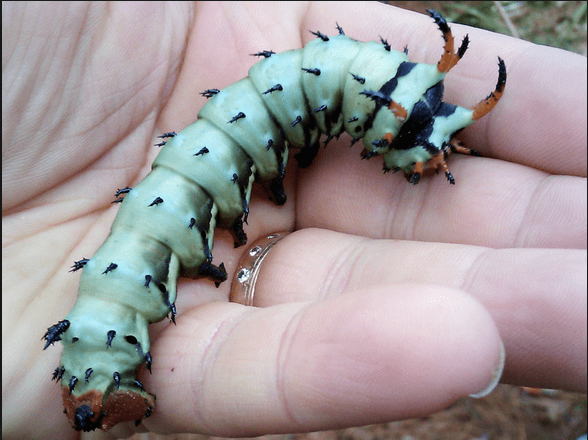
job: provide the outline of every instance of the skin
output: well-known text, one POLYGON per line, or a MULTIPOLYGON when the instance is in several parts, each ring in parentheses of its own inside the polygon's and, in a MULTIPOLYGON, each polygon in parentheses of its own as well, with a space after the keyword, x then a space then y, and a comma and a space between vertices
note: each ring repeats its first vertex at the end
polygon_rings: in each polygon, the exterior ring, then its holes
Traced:
MULTIPOLYGON (((292 159, 287 171, 286 190, 289 200, 283 208, 273 205, 259 185, 253 193, 247 230, 250 244, 261 235, 280 230, 298 230, 275 247, 263 265, 253 307, 228 302, 229 281, 217 289, 208 280, 183 280, 179 286, 177 327, 165 321, 151 327, 153 372, 139 375, 146 389, 157 395, 157 412, 136 429, 132 423, 114 428, 109 434, 127 436, 140 429, 163 433, 195 432, 227 437, 328 429, 422 416, 445 408, 460 398, 485 388, 498 361, 500 337, 506 347, 505 383, 586 392, 586 61, 582 56, 452 24, 456 41, 469 33, 472 44, 464 58, 447 76, 445 101, 471 107, 493 90, 497 76, 496 56, 504 57, 509 75, 504 96, 495 109, 460 135, 464 144, 482 152, 485 158, 452 157, 448 163, 457 183, 451 187, 442 175, 422 179, 417 186, 409 185, 401 174, 382 176, 380 160, 360 161, 361 144, 349 149, 347 136, 321 150, 311 168, 298 171, 292 159)), ((158 149, 152 146, 162 132, 181 129, 193 121, 205 100, 198 93, 208 88, 222 88, 245 76, 256 51, 297 49, 313 38, 308 29, 334 34, 336 20, 349 36, 365 41, 384 36, 396 51, 408 44, 411 61, 437 63, 442 45, 440 32, 429 17, 378 4, 289 3, 237 4, 32 4, 3 2, 3 109, 2 113, 3 241, 3 438, 78 438, 61 412, 60 388, 49 379, 60 358, 60 344, 43 352, 40 339, 48 327, 65 316, 74 303, 79 274, 67 273, 72 261, 91 256, 105 238, 118 207, 110 204, 116 189, 134 185, 147 174, 158 149)), ((234 250, 229 232, 217 230, 213 255, 232 274, 245 247, 234 250)))

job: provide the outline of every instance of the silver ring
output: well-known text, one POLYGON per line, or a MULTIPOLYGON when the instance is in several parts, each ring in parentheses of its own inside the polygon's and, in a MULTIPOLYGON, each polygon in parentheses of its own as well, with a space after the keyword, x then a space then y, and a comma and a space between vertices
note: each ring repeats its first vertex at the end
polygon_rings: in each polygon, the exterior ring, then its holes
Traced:
POLYGON ((257 240, 242 256, 238 264, 231 284, 230 301, 250 306, 252 307, 255 293, 255 286, 260 270, 261 264, 271 249, 282 239, 290 233, 286 231, 281 231, 266 235, 257 240))

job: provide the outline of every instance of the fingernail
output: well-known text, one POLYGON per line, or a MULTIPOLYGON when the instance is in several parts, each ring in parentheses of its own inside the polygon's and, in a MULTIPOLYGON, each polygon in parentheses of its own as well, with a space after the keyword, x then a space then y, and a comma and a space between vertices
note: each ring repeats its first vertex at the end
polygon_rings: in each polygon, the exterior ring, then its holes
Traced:
POLYGON ((477 393, 471 394, 470 393, 469 397, 476 398, 482 398, 488 395, 495 389, 499 382, 503 372, 505 363, 505 349, 502 340, 500 340, 500 356, 499 363, 493 374, 490 382, 484 389, 477 393))

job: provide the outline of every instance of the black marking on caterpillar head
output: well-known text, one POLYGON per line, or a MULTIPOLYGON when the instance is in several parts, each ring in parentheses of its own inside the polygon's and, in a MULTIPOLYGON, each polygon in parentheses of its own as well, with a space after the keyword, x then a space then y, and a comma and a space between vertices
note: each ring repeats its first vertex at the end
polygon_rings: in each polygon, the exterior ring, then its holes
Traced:
POLYGON ((365 84, 365 78, 360 77, 350 72, 351 76, 352 74, 353 79, 357 81, 361 84, 365 84))
POLYGON ((47 341, 44 347, 44 350, 56 342, 61 340, 61 336, 70 326, 70 321, 66 320, 63 320, 48 328, 47 333, 46 331, 45 335, 41 338, 47 341))
POLYGON ((164 201, 161 197, 157 197, 152 203, 147 206, 149 207, 156 206, 164 202, 164 201))
POLYGON ((113 375, 113 377, 116 389, 118 390, 120 386, 120 382, 121 376, 120 378, 120 373, 116 372, 114 372, 113 375))
POLYGON ((116 335, 116 331, 112 330, 111 330, 107 332, 107 338, 106 347, 109 348, 110 348, 113 340, 116 335))
POLYGON ((74 272, 83 268, 90 260, 85 258, 82 258, 82 259, 78 261, 74 261, 74 265, 72 267, 71 265, 71 270, 68 272, 74 272))
POLYGON ((103 273, 102 271, 102 274, 106 274, 111 271, 112 271, 118 267, 118 265, 114 263, 110 263, 109 265, 103 273))
POLYGON ((340 25, 336 22, 336 28, 338 31, 340 36, 341 35, 345 35, 345 33, 340 25))
POLYGON ((304 72, 312 74, 316 76, 320 76, 321 72, 320 69, 316 68, 301 68, 301 70, 306 71, 304 72))
POLYGON ((202 147, 198 152, 194 154, 194 156, 198 156, 203 155, 210 152, 208 148, 206 147, 202 147))
POLYGON ((203 96, 207 98, 210 98, 220 92, 220 90, 216 89, 208 89, 203 92, 199 93, 203 96))
POLYGON ((384 46, 385 50, 389 52, 391 51, 391 47, 387 41, 387 40, 383 38, 381 36, 379 37, 381 42, 384 46))
POLYGON ((326 42, 329 41, 329 37, 323 34, 319 31, 314 32, 309 30, 309 32, 321 39, 321 40, 326 42))
POLYGON ((276 84, 269 89, 262 93, 263 95, 271 93, 277 91, 282 91, 283 89, 282 85, 280 84, 276 84))
POLYGON ((264 50, 254 54, 250 54, 251 56, 268 58, 275 54, 276 53, 270 50, 264 50))

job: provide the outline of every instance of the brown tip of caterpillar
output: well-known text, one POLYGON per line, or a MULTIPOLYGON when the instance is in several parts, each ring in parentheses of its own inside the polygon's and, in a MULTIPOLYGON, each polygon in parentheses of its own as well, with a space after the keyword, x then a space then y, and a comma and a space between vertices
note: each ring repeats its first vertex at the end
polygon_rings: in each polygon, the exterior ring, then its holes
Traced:
POLYGON ((152 414, 155 404, 155 396, 145 392, 136 392, 129 390, 117 390, 108 394, 107 400, 103 403, 103 393, 97 390, 92 390, 80 396, 71 395, 65 386, 62 391, 65 412, 72 426, 78 431, 92 431, 97 428, 106 431, 118 423, 139 420, 152 414))

